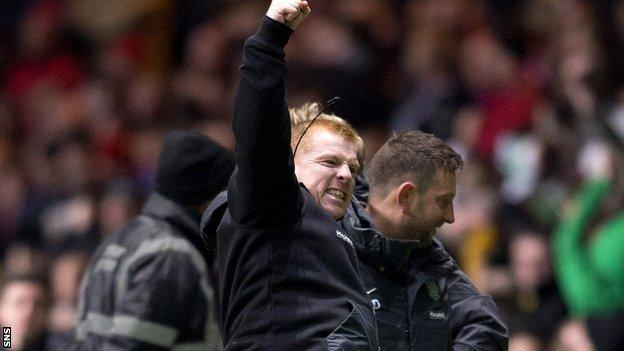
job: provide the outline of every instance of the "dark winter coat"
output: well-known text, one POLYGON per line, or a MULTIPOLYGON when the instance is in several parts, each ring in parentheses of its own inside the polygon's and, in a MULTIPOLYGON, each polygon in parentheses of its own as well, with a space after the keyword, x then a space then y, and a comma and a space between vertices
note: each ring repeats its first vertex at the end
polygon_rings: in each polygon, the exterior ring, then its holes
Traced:
POLYGON ((199 232, 199 215, 154 192, 139 216, 105 241, 96 252, 92 263, 85 275, 79 295, 76 335, 76 350, 164 350, 189 349, 220 350, 220 339, 216 321, 214 292, 210 285, 209 269, 212 259, 203 247, 199 232))
POLYGON ((497 307, 491 298, 480 293, 469 279, 457 266, 456 262, 445 250, 437 238, 429 248, 420 249, 408 242, 388 239, 375 230, 368 215, 355 199, 342 222, 345 233, 351 238, 357 251, 364 284, 374 307, 378 327, 381 350, 488 350, 507 350, 508 331, 497 307))

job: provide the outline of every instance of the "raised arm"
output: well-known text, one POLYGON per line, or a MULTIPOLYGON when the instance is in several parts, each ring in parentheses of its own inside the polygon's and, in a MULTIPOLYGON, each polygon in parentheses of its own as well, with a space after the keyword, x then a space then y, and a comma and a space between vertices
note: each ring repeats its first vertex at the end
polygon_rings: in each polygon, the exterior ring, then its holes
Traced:
POLYGON ((603 312, 605 301, 620 299, 618 287, 623 285, 624 279, 621 274, 621 269, 624 259, 621 251, 624 246, 621 235, 624 229, 624 214, 620 214, 615 218, 602 224, 596 235, 590 243, 584 244, 583 235, 588 229, 590 221, 596 214, 604 197, 609 195, 610 182, 604 179, 593 179, 587 183, 577 197, 574 208, 562 221, 553 238, 554 261, 559 284, 562 290, 562 294, 573 316, 585 316, 597 312, 603 312))
POLYGON ((298 0, 274 0, 256 33, 246 41, 243 54, 243 62, 240 72, 240 82, 236 97, 233 128, 236 139, 237 168, 228 188, 229 208, 234 220, 242 224, 257 227, 270 227, 284 225, 286 220, 295 220, 300 212, 302 201, 294 171, 294 165, 290 143, 291 126, 288 111, 284 97, 284 86, 285 66, 283 49, 294 29, 309 13, 310 9, 306 1, 298 0))

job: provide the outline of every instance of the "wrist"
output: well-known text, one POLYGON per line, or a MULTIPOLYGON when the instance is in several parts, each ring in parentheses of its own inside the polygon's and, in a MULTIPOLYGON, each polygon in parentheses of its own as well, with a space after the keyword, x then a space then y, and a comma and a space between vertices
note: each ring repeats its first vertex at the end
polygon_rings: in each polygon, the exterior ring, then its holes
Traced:
POLYGON ((262 23, 256 34, 259 38, 263 38, 265 41, 276 44, 281 48, 285 47, 293 31, 290 27, 283 23, 275 20, 271 18, 268 15, 263 18, 262 23))

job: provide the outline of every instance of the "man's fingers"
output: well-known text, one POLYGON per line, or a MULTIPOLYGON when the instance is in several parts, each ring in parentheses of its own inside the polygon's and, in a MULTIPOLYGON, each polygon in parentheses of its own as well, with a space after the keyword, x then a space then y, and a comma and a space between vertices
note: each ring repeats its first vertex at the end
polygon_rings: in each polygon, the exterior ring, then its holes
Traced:
POLYGON ((299 1, 298 4, 298 8, 296 13, 291 15, 288 19, 290 24, 291 24, 295 27, 302 21, 303 21, 311 11, 307 1, 299 1))
POLYGON ((311 11, 307 0, 273 0, 267 14, 270 18, 286 24, 294 29, 311 11))
POLYGON ((298 0, 291 3, 287 7, 289 11, 288 14, 298 13, 301 12, 305 13, 309 12, 309 6, 307 1, 304 1, 298 0))
POLYGON ((299 15, 301 10, 293 5, 289 5, 285 10, 284 18, 286 23, 287 23, 296 19, 299 15))
POLYGON ((301 13, 305 14, 303 15, 308 15, 311 11, 311 10, 307 1, 303 1, 302 0, 301 5, 299 8, 301 13))
POLYGON ((297 6, 290 4, 292 5, 285 6, 283 10, 284 10, 283 14, 286 15, 291 15, 291 14, 299 12, 299 8, 297 6))

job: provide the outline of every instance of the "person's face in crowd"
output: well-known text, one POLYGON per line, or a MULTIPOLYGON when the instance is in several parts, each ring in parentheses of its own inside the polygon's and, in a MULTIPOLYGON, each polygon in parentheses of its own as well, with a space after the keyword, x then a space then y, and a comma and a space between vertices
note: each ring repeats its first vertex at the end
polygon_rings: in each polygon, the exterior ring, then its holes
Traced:
POLYGON ((537 289, 549 279, 550 273, 549 250, 547 241, 537 233, 525 232, 521 232, 514 235, 511 241, 509 252, 510 258, 511 270, 518 289, 522 291, 532 291, 537 289))
POLYGON ((454 171, 448 171, 438 170, 433 181, 421 194, 416 187, 412 189, 413 195, 409 197, 405 212, 406 225, 404 226, 405 234, 409 240, 415 240, 419 241, 421 247, 428 247, 432 242, 438 228, 445 224, 454 222, 454 216, 453 201, 456 192, 455 187, 456 179, 454 171))
POLYGON ((303 183, 320 205, 336 220, 343 217, 350 202, 353 193, 354 183, 353 173, 359 168, 356 146, 351 142, 328 131, 318 130, 310 134, 308 142, 298 149, 295 160, 295 170, 298 180, 303 183))
POLYGON ((11 326, 13 345, 17 348, 25 341, 34 339, 43 333, 47 316, 47 302, 45 290, 41 285, 35 282, 27 281, 16 281, 5 287, 4 292, 0 298, 0 321, 3 326, 11 326))

